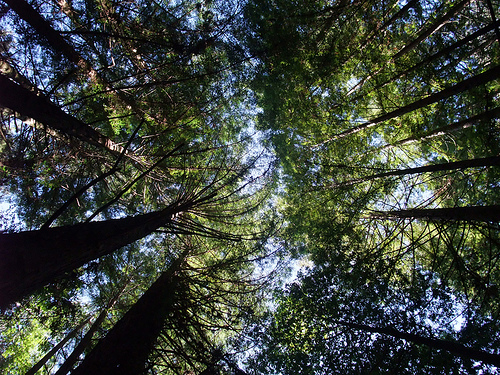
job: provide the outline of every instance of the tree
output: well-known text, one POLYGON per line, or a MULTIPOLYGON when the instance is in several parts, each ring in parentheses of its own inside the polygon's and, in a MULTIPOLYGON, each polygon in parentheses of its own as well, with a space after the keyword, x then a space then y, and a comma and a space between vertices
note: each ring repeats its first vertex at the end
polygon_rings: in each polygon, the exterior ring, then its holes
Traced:
POLYGON ((390 112, 351 128, 334 135, 334 136, 318 145, 351 135, 363 130, 368 129, 380 123, 400 116, 437 102, 448 97, 487 83, 497 79, 500 73, 500 67, 494 67, 478 75, 467 79, 455 85, 442 90, 427 97, 414 102, 390 112))
MULTIPOLYGON (((424 264, 445 277, 451 277, 472 295, 473 291, 464 274, 476 273, 486 289, 495 276, 492 266, 498 254, 497 231, 487 220, 495 220, 497 167, 452 170, 468 160, 496 157, 498 149, 492 140, 498 137, 495 93, 498 57, 492 46, 491 19, 484 17, 486 6, 463 1, 450 4, 419 2, 391 8, 385 3, 365 15, 355 5, 342 14, 344 20, 332 28, 331 35, 321 33, 323 44, 318 45, 312 30, 324 21, 320 12, 313 13, 291 7, 299 16, 290 18, 286 27, 279 24, 287 6, 281 4, 273 14, 279 21, 275 28, 289 37, 297 30, 294 41, 283 45, 285 51, 271 48, 282 35, 269 27, 276 21, 259 15, 254 4, 248 6, 250 24, 254 33, 250 38, 249 46, 264 49, 259 72, 253 82, 263 111, 258 125, 271 133, 270 141, 283 164, 285 185, 282 197, 282 211, 288 223, 284 237, 302 251, 312 253, 313 260, 326 260, 336 256, 329 249, 341 245, 355 260, 374 261, 387 256, 394 261, 393 266, 407 271, 424 264), (491 214, 482 218, 485 223, 471 222, 404 220, 403 215, 441 215, 466 220, 460 213, 471 212, 467 219, 478 219, 481 211, 491 214), (378 27, 370 21, 379 11, 383 16, 384 27, 379 35, 370 32, 378 27), (325 55, 332 56, 328 71, 322 69, 319 61, 325 55), (342 33, 348 33, 351 21, 360 31, 341 38, 342 33), (330 40, 333 35, 346 42, 341 46, 330 40), (375 216, 376 212, 394 213, 393 220, 382 214, 375 216), (489 250, 481 254, 481 245, 489 250), (472 248, 474 256, 466 255, 472 248)), ((326 10, 326 4, 314 2, 308 6, 326 10)), ((263 12, 265 2, 258 2, 263 12)))
MULTIPOLYGON (((251 31, 249 46, 261 52, 259 70, 253 85, 263 109, 258 125, 270 133, 270 141, 283 166, 283 188, 280 197, 280 209, 287 223, 280 237, 292 253, 307 256, 318 265, 328 265, 351 270, 354 264, 362 264, 374 270, 374 277, 397 283, 403 277, 410 279, 418 272, 432 272, 457 294, 464 294, 467 305, 474 305, 485 316, 498 316, 496 285, 497 281, 498 233, 496 213, 498 172, 496 167, 451 170, 463 161, 497 156, 498 122, 496 72, 488 80, 483 74, 498 65, 493 29, 485 4, 476 5, 466 1, 446 4, 418 2, 406 7, 372 4, 367 15, 361 14, 355 4, 327 28, 343 45, 328 38, 321 30, 322 15, 279 3, 267 17, 264 1, 248 5, 251 31), (378 18, 385 27, 378 35, 364 30, 378 30, 371 22, 379 10, 384 16, 378 18), (297 16, 285 19, 285 8, 297 16), (321 65, 323 56, 328 56, 328 63, 321 65), (338 258, 350 260, 339 265, 338 258), (356 31, 350 30, 351 23, 356 25, 356 31), (273 47, 283 39, 282 46, 273 47)), ((369 372, 369 364, 385 364, 383 356, 357 361, 357 369, 349 368, 350 342, 354 348, 373 344, 368 333, 356 341, 340 326, 328 336, 337 346, 324 341, 326 329, 316 334, 313 324, 322 321, 321 311, 297 319, 296 326, 285 318, 308 309, 329 293, 326 288, 294 311, 283 312, 283 331, 266 324, 264 346, 273 362, 260 357, 251 363, 267 373, 321 373, 327 362, 339 372, 369 372), (346 368, 338 370, 335 364, 342 355, 348 355, 346 368)), ((397 352, 388 339, 376 347, 391 358, 397 352)), ((418 366, 429 353, 424 349, 417 352, 411 365, 418 366)), ((415 321, 397 332, 405 332, 421 326, 415 321)), ((395 357, 391 370, 405 357, 400 351, 395 357)), ((382 318, 372 322, 373 328, 393 318, 382 318)), ((354 292, 364 285, 360 281, 348 287, 354 292)), ((327 9, 323 2, 313 2, 316 9, 327 9)), ((350 317, 347 321, 361 324, 362 320, 350 317)), ((343 281, 333 280, 331 288, 343 281)), ((408 309, 408 300, 400 303, 408 309)), ((474 373, 469 362, 467 371, 474 373)))
POLYGON ((153 345, 161 330, 165 316, 174 308, 176 292, 179 288, 179 279, 177 274, 185 259, 187 251, 178 257, 160 277, 123 317, 85 359, 71 374, 103 373, 115 374, 136 374, 144 371, 146 359, 150 354, 153 345))
MULTIPOLYGON (((423 166, 421 167, 410 168, 402 170, 398 170, 383 172, 361 178, 357 180, 348 181, 341 184, 343 186, 347 186, 362 182, 366 182, 375 179, 396 176, 401 176, 431 172, 440 171, 447 171, 458 170, 477 167, 481 167, 496 166, 500 165, 500 158, 495 156, 493 157, 468 160, 464 160, 455 162, 423 166)), ((341 168, 348 168, 348 166, 339 165, 334 167, 341 168)), ((331 187, 337 187, 336 185, 331 187)))
POLYGON ((56 354, 58 350, 59 350, 66 345, 68 341, 72 339, 84 326, 88 324, 91 319, 90 317, 83 322, 73 330, 66 335, 63 340, 62 340, 56 345, 41 359, 29 370, 26 373, 26 375, 34 375, 37 371, 41 369, 44 364, 52 357, 56 354))
POLYGON ((420 218, 432 221, 441 220, 476 221, 487 222, 498 222, 500 219, 500 206, 493 206, 458 207, 450 208, 422 209, 414 209, 397 211, 381 212, 375 212, 373 216, 383 218, 407 218, 418 219, 420 218))
MULTIPOLYGON (((261 218, 249 225, 244 218, 253 217, 267 193, 266 178, 255 166, 256 160, 246 155, 251 138, 240 134, 244 120, 254 116, 245 108, 246 88, 231 83, 244 70, 240 67, 246 58, 240 47, 228 44, 228 36, 236 26, 238 8, 219 2, 197 6, 188 2, 166 5, 137 2, 126 7, 104 1, 82 3, 14 2, 3 19, 12 25, 12 33, 21 37, 6 41, 6 58, 13 73, 3 82, 18 93, 18 98, 26 98, 39 105, 37 112, 17 100, 4 104, 2 132, 6 147, 2 149, 2 160, 18 178, 4 181, 19 206, 22 231, 2 235, 2 249, 20 241, 36 242, 38 250, 53 249, 53 266, 42 266, 43 281, 26 283, 26 288, 9 302, 25 294, 33 294, 6 311, 28 310, 38 300, 59 301, 56 287, 65 282, 76 293, 90 293, 92 308, 98 310, 106 304, 101 296, 117 279, 116 274, 130 253, 135 262, 146 261, 150 266, 133 267, 136 292, 121 296, 116 307, 93 336, 100 337, 137 298, 161 267, 161 259, 168 251, 159 245, 161 241, 194 236, 228 242, 251 238, 266 225, 261 218), (77 242, 75 254, 63 262, 60 254, 77 242), (102 252, 96 252, 91 241, 100 242, 102 252), (117 145, 117 151, 111 152, 102 143, 117 145), (76 128, 70 131, 62 126, 73 124, 76 128), (62 242, 51 241, 60 234, 62 242), (88 277, 98 279, 95 287, 88 277), (68 281, 68 272, 76 277, 68 281), (58 127, 59 135, 50 128, 58 127)), ((47 365, 61 364, 69 349, 80 345, 73 337, 47 365)), ((76 310, 88 311, 86 304, 77 299, 70 301, 76 310)), ((61 336, 54 328, 50 342, 61 336)), ((44 315, 33 313, 33 318, 37 323, 44 315)), ((92 339, 84 351, 89 352, 94 343, 92 339)))
POLYGON ((409 333, 398 331, 390 327, 374 327, 362 324, 341 321, 337 321, 336 323, 356 330, 360 330, 368 332, 372 332, 399 338, 417 344, 425 345, 437 349, 445 350, 459 356, 473 360, 476 360, 499 367, 500 359, 499 355, 490 353, 480 350, 471 349, 459 344, 445 340, 425 337, 409 333))
MULTIPOLYGON (((232 195, 242 188, 231 191, 231 186, 241 177, 228 172, 220 176, 210 184, 198 190, 181 192, 178 200, 159 211, 136 216, 97 222, 90 222, 26 232, 3 234, 0 238, 3 257, 2 267, 3 271, 2 290, 3 297, 1 303, 3 307, 42 286, 46 283, 92 260, 107 254, 146 236, 163 227, 170 228, 169 232, 174 233, 202 234, 208 236, 232 239, 238 239, 252 235, 240 235, 215 229, 189 218, 190 212, 201 217, 208 215, 213 221, 226 220, 227 216, 232 217, 241 215, 238 208, 234 208, 220 214, 212 209, 212 205, 223 205, 224 201, 232 202, 232 195), (74 245, 68 249, 69 243, 74 245)), ((245 203, 243 210, 249 209, 245 203)), ((244 169, 238 173, 243 176, 244 169)))
POLYGON ((122 152, 121 147, 115 145, 113 141, 102 135, 81 121, 72 117, 45 99, 11 81, 4 76, 0 75, 0 89, 5 92, 9 92, 10 96, 3 96, 0 105, 22 115, 35 120, 43 124, 61 132, 70 137, 75 137, 96 146, 102 147, 113 152, 122 152))
POLYGON ((496 366, 499 358, 494 346, 499 336, 489 337, 488 350, 479 350, 459 341, 468 339, 460 331, 466 327, 452 328, 458 313, 467 316, 467 329, 479 331, 490 324, 489 318, 470 311, 454 311, 449 309, 453 299, 463 297, 454 294, 433 275, 421 270, 413 273, 413 281, 402 277, 393 283, 364 264, 357 264, 347 269, 349 260, 337 258, 337 264, 329 266, 319 266, 307 271, 297 282, 288 285, 284 291, 279 291, 279 305, 269 317, 265 327, 254 326, 253 332, 259 343, 259 355, 249 360, 249 364, 266 373, 330 373, 334 372, 353 373, 365 373, 396 370, 400 373, 427 373, 461 371, 473 372, 473 360, 485 361, 481 367, 487 371, 489 365, 496 366))
POLYGON ((46 372, 105 372, 122 371, 169 374, 266 372, 270 373, 465 372, 488 372, 491 367, 473 361, 497 358, 500 233, 497 226, 499 168, 498 83, 500 59, 495 1, 333 1, 233 0, 157 2, 6 0, 0 11, 4 32, 0 33, 0 86, 13 94, 0 99, 0 185, 4 198, 16 206, 16 218, 0 236, 2 286, 5 298, 0 324, 8 328, 0 337, 2 372, 25 372, 38 361, 46 372), (284 291, 265 289, 277 280, 266 278, 269 267, 294 257, 314 263, 308 273, 284 291), (79 322, 99 313, 95 325, 69 336, 79 322))
POLYGON ((175 215, 188 210, 192 204, 181 204, 166 208, 162 211, 138 216, 101 222, 87 223, 66 227, 50 228, 45 230, 7 234, 3 234, 0 238, 3 258, 2 267, 2 308, 67 272, 79 267, 88 262, 122 247, 144 237, 160 227, 167 224, 175 215), (67 247, 71 242, 72 248, 67 247))

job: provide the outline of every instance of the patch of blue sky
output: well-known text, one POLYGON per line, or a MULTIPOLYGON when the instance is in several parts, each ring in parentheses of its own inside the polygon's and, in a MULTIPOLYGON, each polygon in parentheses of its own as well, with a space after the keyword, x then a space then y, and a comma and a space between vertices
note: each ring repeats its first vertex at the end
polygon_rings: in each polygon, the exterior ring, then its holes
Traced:
POLYGON ((0 187, 0 232, 12 232, 21 230, 24 226, 18 216, 16 207, 17 207, 14 197, 11 193, 9 193, 5 187, 0 187))

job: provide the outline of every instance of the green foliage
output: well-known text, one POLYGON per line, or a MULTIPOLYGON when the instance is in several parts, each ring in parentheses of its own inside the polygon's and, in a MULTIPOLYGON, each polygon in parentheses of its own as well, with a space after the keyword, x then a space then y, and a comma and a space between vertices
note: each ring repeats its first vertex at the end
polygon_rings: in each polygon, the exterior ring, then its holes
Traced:
POLYGON ((36 320, 32 321, 27 320, 24 324, 19 324, 13 325, 2 331, 2 341, 6 347, 2 354, 1 368, 4 373, 25 373, 34 364, 35 360, 43 355, 43 351, 47 348, 46 342, 49 337, 50 332, 36 320), (9 343, 7 347, 6 343, 9 343))
POLYGON ((347 328, 341 321, 377 326, 388 321, 399 331, 442 338, 496 353, 498 341, 499 230, 497 222, 406 217, 397 214, 405 210, 498 205, 499 165, 460 167, 450 163, 498 156, 498 72, 479 85, 476 78, 498 65, 500 56, 489 2, 266 0, 222 0, 161 2, 92 0, 79 2, 35 0, 29 3, 42 18, 43 27, 17 9, 2 9, 2 74, 34 94, 44 97, 78 126, 70 131, 47 119, 48 106, 39 111, 37 119, 3 108, 0 129, 0 184, 15 206, 19 223, 5 225, 6 230, 29 230, 145 214, 184 204, 188 207, 141 240, 77 268, 2 314, 2 371, 23 372, 89 315, 106 314, 96 327, 86 326, 47 362, 46 373, 58 367, 89 331, 90 339, 83 351, 86 356, 168 267, 186 251, 188 255, 179 275, 181 281, 173 292, 175 300, 147 363, 149 373, 180 374, 216 370, 238 374, 236 350, 246 351, 247 369, 257 373, 488 373, 488 366, 394 338, 347 328), (266 278, 258 279, 258 261, 273 263, 279 258, 309 258, 316 266, 282 291, 266 289, 266 278), (452 166, 439 170, 415 171, 415 167, 452 166), (247 339, 241 332, 254 331, 247 339))
MULTIPOLYGON (((255 373, 283 374, 304 373, 318 374, 339 373, 387 373, 393 371, 400 373, 475 373, 480 369, 466 357, 456 357, 452 354, 386 335, 349 327, 349 322, 375 327, 389 327, 401 332, 454 341, 461 340, 468 345, 474 346, 466 332, 479 332, 490 329, 494 321, 466 308, 462 303, 462 296, 453 294, 451 289, 444 287, 436 276, 421 270, 415 272, 411 281, 401 276, 397 282, 389 282, 371 271, 349 266, 347 259, 337 259, 336 263, 329 266, 315 268, 300 277, 298 281, 288 285, 278 298, 278 306, 269 319, 265 330, 256 329, 252 333, 258 343, 258 355, 248 360, 248 367, 256 369, 255 373), (466 319, 466 324, 459 325, 460 319, 466 319)), ((481 344, 493 348, 497 345, 498 334, 494 334, 481 344)), ((483 370, 488 371, 488 366, 482 366, 483 370)))

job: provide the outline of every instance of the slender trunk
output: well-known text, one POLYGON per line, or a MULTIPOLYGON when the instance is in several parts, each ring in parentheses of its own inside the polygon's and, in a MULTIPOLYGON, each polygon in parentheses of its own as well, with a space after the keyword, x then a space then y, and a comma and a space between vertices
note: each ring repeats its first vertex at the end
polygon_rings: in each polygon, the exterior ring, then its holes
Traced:
POLYGON ((5 76, 11 79, 26 89, 33 91, 38 95, 42 94, 41 93, 36 86, 31 83, 26 77, 19 73, 17 69, 11 65, 6 61, 0 59, 0 73, 5 76))
POLYGON ((23 0, 6 0, 6 2, 19 16, 36 30, 38 34, 44 37, 49 43, 52 48, 66 57, 71 62, 84 72, 92 82, 103 85, 107 91, 116 95, 117 99, 129 106, 137 113, 142 113, 134 102, 128 100, 125 96, 110 85, 92 66, 87 60, 83 57, 62 37, 60 33, 53 28, 51 24, 47 21, 29 4, 23 0))
POLYGON ((89 346, 91 342, 95 332, 101 327, 102 323, 107 316, 110 310, 118 300, 128 284, 126 283, 121 289, 107 304, 96 319, 92 325, 69 356, 61 366, 58 370, 55 375, 66 375, 73 367, 80 357, 80 356, 84 351, 89 346))
MULTIPOLYGON (((77 66, 85 73, 91 81, 101 85, 106 89, 100 93, 110 93, 114 95, 116 99, 132 109, 136 114, 140 114, 149 119, 155 120, 156 119, 140 108, 133 100, 129 100, 123 91, 132 87, 141 87, 141 85, 131 85, 127 87, 116 88, 103 78, 101 74, 93 68, 91 64, 64 39, 59 32, 54 29, 51 24, 42 17, 39 13, 23 0, 5 0, 18 15, 35 29, 39 34, 47 39, 52 48, 68 58, 68 60, 77 66)), ((62 11, 68 12, 69 5, 61 2, 62 11)), ((158 82, 152 85, 168 84, 173 82, 164 81, 158 82)))
MULTIPOLYGON (((395 77, 391 80, 395 80, 407 75, 415 70, 427 65, 431 62, 437 59, 445 56, 449 56, 455 50, 462 47, 472 41, 488 33, 494 29, 494 24, 490 24, 460 40, 439 51, 416 64, 404 71, 400 73, 395 77)), ((387 83, 384 83, 374 89, 378 89, 387 83)))
POLYGON ((85 142, 105 149, 114 153, 121 152, 123 148, 116 144, 108 138, 92 128, 80 120, 68 114, 45 98, 37 95, 33 92, 15 83, 3 75, 0 75, 0 92, 10 93, 8 95, 0 95, 0 105, 43 124, 68 136, 77 138, 85 142))
POLYGON ((371 217, 377 219, 422 219, 430 221, 461 221, 496 222, 500 222, 500 205, 493 205, 489 206, 478 206, 460 207, 446 208, 424 209, 414 209, 391 211, 374 211, 371 217))
POLYGON ((108 313, 108 309, 104 308, 84 336, 78 343, 78 344, 74 349, 69 356, 65 361, 59 368, 55 375, 66 375, 76 363, 83 352, 90 344, 94 334, 101 326, 108 313))
MULTIPOLYGON (((486 34, 494 29, 494 24, 491 24, 484 27, 470 35, 456 42, 434 54, 405 70, 397 74, 393 77, 375 86, 367 93, 361 94, 349 99, 351 101, 358 101, 370 93, 382 88, 388 84, 404 77, 414 71, 429 64, 433 61, 444 56, 447 56, 457 49, 462 47, 468 43, 486 34)), ((354 86, 347 95, 349 95, 366 82, 370 78, 374 75, 373 74, 354 86)))
MULTIPOLYGON (((44 96, 43 92, 30 82, 28 78, 19 73, 17 69, 11 65, 6 61, 0 60, 0 73, 5 77, 9 78, 23 88, 33 93, 38 97, 44 96)), ((27 116, 25 116, 20 113, 7 108, 3 108, 3 112, 6 117, 15 117, 17 118, 26 124, 34 128, 44 128, 44 131, 49 134, 53 137, 57 139, 63 139, 62 134, 38 122, 34 119, 27 116)))
POLYGON ((113 204, 117 202, 121 197, 124 194, 131 188, 139 181, 147 176, 151 172, 160 164, 178 150, 183 147, 184 143, 177 145, 174 149, 167 154, 161 157, 158 161, 153 164, 134 179, 127 184, 122 190, 115 195, 115 197, 103 205, 98 209, 91 215, 86 219, 86 222, 90 222, 92 220, 100 213, 111 206, 113 204))
POLYGON ((388 20, 378 28, 375 29, 372 36, 371 36, 361 45, 360 49, 362 49, 377 36, 379 32, 385 29, 389 26, 395 21, 400 18, 411 8, 415 6, 415 4, 419 2, 421 0, 410 0, 397 12, 388 20))
POLYGON ((390 327, 374 327, 362 324, 340 321, 336 321, 336 323, 346 327, 367 332, 382 334, 414 343, 420 345, 425 345, 431 348, 447 351, 459 357, 469 359, 474 361, 478 361, 500 367, 500 355, 494 354, 481 350, 470 348, 456 342, 434 338, 429 338, 414 334, 405 332, 402 332, 390 327))
POLYGON ((493 23, 495 27, 495 31, 497 38, 498 43, 500 44, 500 23, 497 19, 496 17, 495 10, 491 1, 492 0, 487 0, 487 4, 490 14, 493 23))
POLYGON ((500 65, 498 65, 484 72, 460 82, 452 86, 435 93, 402 107, 371 120, 365 122, 355 127, 348 129, 337 134, 327 140, 313 146, 316 147, 338 139, 346 137, 375 126, 387 120, 401 116, 439 101, 495 80, 500 77, 500 65))
POLYGON ((118 168, 114 167, 108 171, 95 178, 90 182, 82 187, 67 200, 62 206, 58 208, 42 226, 41 229, 45 229, 50 227, 50 226, 67 208, 90 188, 111 175, 112 175, 118 171, 118 168))
POLYGON ((86 67, 87 65, 85 61, 79 56, 70 44, 56 31, 52 27, 49 22, 44 19, 30 4, 23 0, 4 0, 7 5, 18 14, 20 18, 21 18, 33 27, 37 32, 39 34, 43 36, 55 50, 60 51, 73 63, 80 67, 86 67))
POLYGON ((340 183, 330 187, 331 188, 350 186, 355 184, 369 181, 380 178, 395 176, 401 176, 419 174, 440 171, 451 171, 462 170, 470 168, 475 168, 495 166, 500 166, 500 156, 464 160, 455 162, 428 165, 420 167, 410 168, 399 170, 394 170, 380 173, 340 183))
MULTIPOLYGON (((141 123, 135 130, 129 139, 115 163, 108 171, 95 178, 91 181, 82 187, 69 198, 62 206, 58 208, 42 226, 40 229, 44 229, 49 228, 52 223, 75 201, 89 189, 93 186, 102 181, 119 170, 119 164, 125 152, 128 148, 143 123, 141 123)), ((153 169, 149 168, 147 174, 153 169)), ((145 174, 143 173, 141 179, 145 174)), ((170 153, 166 155, 172 155, 170 153)))
POLYGON ((409 52, 418 46, 422 41, 426 39, 441 28, 448 21, 456 14, 462 10, 471 0, 463 0, 450 9, 447 13, 440 17, 429 27, 414 40, 410 43, 404 47, 398 52, 394 55, 393 60, 397 59, 409 52))
POLYGON ((179 286, 179 271, 188 253, 187 249, 170 265, 169 269, 162 274, 135 304, 94 348, 77 368, 72 371, 72 375, 102 374, 111 375, 115 374, 126 375, 142 374, 148 357, 158 336, 160 335, 166 316, 174 307, 179 286))
POLYGON ((55 346, 42 358, 29 370, 27 371, 25 375, 35 375, 50 358, 51 358, 71 339, 91 320, 91 316, 85 320, 77 327, 68 334, 55 346))
POLYGON ((148 235, 171 221, 176 214, 186 211, 198 202, 188 202, 180 204, 173 204, 160 211, 136 216, 97 222, 81 223, 73 225, 16 233, 0 234, 0 301, 0 308, 4 307, 70 271, 83 265, 91 260, 99 258, 148 235))
POLYGON ((480 121, 492 119, 500 116, 500 107, 498 107, 493 109, 460 121, 435 129, 431 131, 427 132, 420 136, 416 136, 403 139, 390 144, 385 145, 377 149, 380 151, 396 146, 399 146, 419 141, 427 140, 435 137, 451 133, 452 132, 468 128, 472 126, 476 123, 480 121))

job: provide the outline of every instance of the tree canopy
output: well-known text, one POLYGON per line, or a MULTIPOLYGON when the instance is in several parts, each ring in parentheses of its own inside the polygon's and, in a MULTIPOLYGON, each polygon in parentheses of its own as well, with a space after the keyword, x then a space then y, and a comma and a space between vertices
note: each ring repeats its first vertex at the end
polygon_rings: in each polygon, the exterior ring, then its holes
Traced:
POLYGON ((262 374, 495 373, 500 367, 500 191, 500 26, 498 1, 292 0, 115 1, 107 0, 1 0, 0 5, 0 211, 2 226, 0 236, 0 371, 15 374, 262 374))

